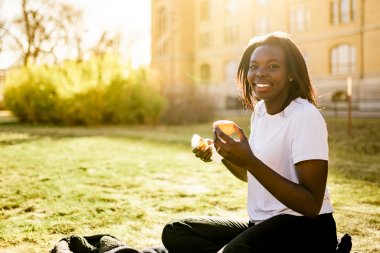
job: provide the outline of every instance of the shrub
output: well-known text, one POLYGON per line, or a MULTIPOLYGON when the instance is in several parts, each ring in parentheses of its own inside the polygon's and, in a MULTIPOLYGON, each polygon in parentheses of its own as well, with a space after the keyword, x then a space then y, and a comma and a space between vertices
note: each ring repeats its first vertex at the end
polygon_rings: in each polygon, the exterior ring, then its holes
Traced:
POLYGON ((164 98, 147 82, 145 71, 140 70, 132 75, 127 79, 115 78, 107 88, 106 95, 106 114, 105 118, 107 122, 114 123, 141 124, 145 123, 152 124, 158 123, 162 112, 165 106, 164 98))
POLYGON ((345 102, 349 99, 348 98, 346 91, 339 90, 337 91, 336 91, 332 94, 331 99, 332 102, 345 102))
POLYGON ((0 100, 0 110, 2 110, 6 109, 3 101, 4 100, 0 100))
POLYGON ((132 71, 127 77, 123 77, 123 69, 118 65, 94 60, 82 63, 66 62, 59 66, 31 66, 13 70, 7 78, 4 94, 4 101, 7 108, 13 112, 20 122, 37 123, 47 123, 71 125, 94 125, 106 123, 121 124, 153 124, 158 122, 165 104, 164 98, 153 88, 147 80, 147 73, 143 70, 132 71))
POLYGON ((98 125, 103 123, 103 116, 105 108, 105 98, 104 89, 101 85, 91 88, 81 92, 75 93, 72 97, 66 98, 61 100, 59 108, 61 124, 62 123, 65 125, 98 125))
POLYGON ((58 120, 56 116, 56 103, 58 96, 53 76, 48 74, 44 67, 42 69, 30 68, 22 68, 11 72, 9 79, 16 81, 15 85, 7 86, 5 87, 4 96, 4 102, 7 108, 10 109, 20 122, 41 123, 48 123, 55 122, 58 120))

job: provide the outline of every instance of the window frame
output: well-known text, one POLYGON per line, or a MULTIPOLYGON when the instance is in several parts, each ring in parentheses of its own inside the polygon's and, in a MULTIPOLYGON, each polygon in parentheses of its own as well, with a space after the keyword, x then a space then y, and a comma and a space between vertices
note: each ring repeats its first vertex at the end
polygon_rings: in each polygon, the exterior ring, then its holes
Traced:
POLYGON ((348 43, 341 43, 331 48, 330 53, 329 59, 330 65, 330 74, 335 75, 352 74, 354 73, 356 69, 357 61, 356 49, 352 44, 348 43))
POLYGON ((357 1, 355 0, 332 0, 330 3, 330 22, 332 25, 345 24, 355 21, 357 11, 357 1))

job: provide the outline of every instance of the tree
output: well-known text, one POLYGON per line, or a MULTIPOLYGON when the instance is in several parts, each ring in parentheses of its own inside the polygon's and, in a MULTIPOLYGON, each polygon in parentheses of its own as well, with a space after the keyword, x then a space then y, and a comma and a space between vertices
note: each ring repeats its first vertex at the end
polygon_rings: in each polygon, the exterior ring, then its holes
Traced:
POLYGON ((21 0, 21 14, 10 22, 8 27, 4 29, 7 36, 11 39, 10 46, 11 50, 18 52, 20 56, 20 63, 25 66, 29 63, 57 61, 59 50, 71 50, 67 48, 76 38, 77 33, 73 32, 78 30, 78 25, 82 19, 82 12, 67 4, 52 0, 21 0))
MULTIPOLYGON (((1 15, 0 18, 0 55, 3 49, 4 40, 6 32, 6 23, 4 19, 3 19, 1 15)), ((0 2, 0 14, 1 12, 3 2, 0 2)))
POLYGON ((120 33, 112 34, 104 30, 96 44, 92 49, 92 52, 97 56, 101 58, 105 56, 108 53, 118 53, 120 48, 121 35, 120 33))

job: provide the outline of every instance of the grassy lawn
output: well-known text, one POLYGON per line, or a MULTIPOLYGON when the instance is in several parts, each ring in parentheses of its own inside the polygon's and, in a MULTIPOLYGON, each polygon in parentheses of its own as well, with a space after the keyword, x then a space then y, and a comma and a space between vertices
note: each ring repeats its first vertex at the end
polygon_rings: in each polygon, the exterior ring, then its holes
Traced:
MULTIPOLYGON (((35 253, 48 252, 61 238, 71 234, 88 235, 99 233, 109 233, 138 249, 161 244, 160 238, 163 225, 173 218, 202 215, 232 216, 247 217, 245 207, 246 185, 236 179, 218 163, 204 163, 195 158, 191 152, 190 141, 193 132, 205 137, 212 137, 211 123, 178 127, 100 127, 84 128, 24 126, 13 124, 0 124, 0 252, 22 252, 35 253)), ((353 137, 347 135, 346 120, 329 118, 327 122, 330 134, 330 164, 329 185, 335 210, 338 233, 340 237, 345 233, 353 235, 353 252, 380 252, 380 119, 353 119, 353 137)), ((249 116, 232 118, 248 132, 249 116)))

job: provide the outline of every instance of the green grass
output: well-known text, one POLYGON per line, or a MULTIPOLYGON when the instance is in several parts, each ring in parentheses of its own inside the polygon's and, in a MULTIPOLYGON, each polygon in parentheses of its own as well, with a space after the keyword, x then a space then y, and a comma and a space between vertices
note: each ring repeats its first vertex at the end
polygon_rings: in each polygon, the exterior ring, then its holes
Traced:
MULTIPOLYGON (((210 123, 189 126, 153 127, 101 127, 83 128, 26 126, 4 123, 0 125, 0 252, 47 252, 63 237, 71 234, 88 235, 99 233, 109 233, 138 249, 160 244, 161 231, 165 223, 174 218, 201 215, 247 217, 245 208, 246 186, 235 178, 218 163, 204 163, 195 158, 191 152, 190 139, 194 132, 206 137, 213 137, 210 123)), ((380 119, 353 119, 353 137, 347 136, 345 119, 327 119, 330 136, 330 163, 329 186, 334 206, 339 237, 348 232, 353 236, 353 252, 379 252, 380 230, 380 119)), ((249 116, 232 118, 248 132, 249 116)))

